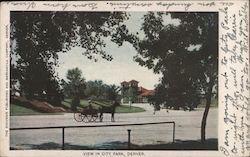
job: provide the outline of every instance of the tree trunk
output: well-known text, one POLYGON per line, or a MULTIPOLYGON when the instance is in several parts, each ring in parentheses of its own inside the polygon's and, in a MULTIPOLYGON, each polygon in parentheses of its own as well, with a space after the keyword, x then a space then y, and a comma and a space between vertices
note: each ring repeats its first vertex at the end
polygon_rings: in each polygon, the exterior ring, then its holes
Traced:
POLYGON ((213 83, 211 82, 209 86, 209 90, 207 95, 206 97, 206 101, 205 112, 204 110, 201 126, 201 142, 204 143, 206 139, 206 123, 209 110, 211 103, 212 93, 213 83))

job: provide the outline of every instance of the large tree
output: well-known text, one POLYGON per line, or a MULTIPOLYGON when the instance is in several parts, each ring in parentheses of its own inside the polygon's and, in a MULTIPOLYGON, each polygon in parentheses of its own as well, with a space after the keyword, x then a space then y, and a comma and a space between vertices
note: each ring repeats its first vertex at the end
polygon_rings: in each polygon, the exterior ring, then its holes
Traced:
POLYGON ((164 25, 164 21, 163 16, 166 16, 166 13, 160 12, 156 13, 150 12, 144 16, 144 21, 141 28, 145 34, 145 38, 140 40, 136 43, 134 45, 138 52, 138 54, 135 59, 141 66, 145 66, 154 70, 155 73, 162 73, 161 83, 157 85, 155 95, 151 100, 151 103, 156 106, 165 105, 166 107, 178 109, 182 108, 191 110, 196 107, 202 100, 206 99, 206 104, 201 124, 201 141, 205 142, 205 133, 206 121, 214 92, 217 92, 216 87, 217 83, 218 67, 218 13, 169 13, 173 19, 179 19, 179 23, 174 23, 171 21, 167 21, 171 24, 164 25))
POLYGON ((33 97, 36 95, 41 96, 44 92, 48 95, 52 95, 54 94, 49 92, 54 92, 58 93, 60 91, 52 91, 47 89, 53 85, 58 90, 58 78, 55 72, 55 66, 58 65, 58 52, 68 52, 73 46, 80 46, 85 50, 81 53, 88 58, 97 61, 98 55, 111 62, 112 58, 113 57, 104 51, 105 43, 102 37, 109 37, 111 40, 119 45, 122 45, 123 41, 134 39, 132 35, 128 35, 128 31, 122 22, 128 18, 127 13, 119 12, 58 12, 44 11, 45 12, 20 11, 16 12, 11 12, 11 54, 12 62, 11 71, 13 72, 17 71, 17 73, 13 73, 12 78, 18 79, 22 90, 26 96, 33 97))
POLYGON ((75 69, 69 69, 67 72, 66 76, 67 80, 62 80, 62 85, 64 93, 67 97, 71 98, 72 100, 71 106, 72 110, 76 110, 76 108, 80 103, 80 98, 84 96, 84 91, 86 87, 85 79, 82 75, 82 71, 78 68, 73 68, 75 69))

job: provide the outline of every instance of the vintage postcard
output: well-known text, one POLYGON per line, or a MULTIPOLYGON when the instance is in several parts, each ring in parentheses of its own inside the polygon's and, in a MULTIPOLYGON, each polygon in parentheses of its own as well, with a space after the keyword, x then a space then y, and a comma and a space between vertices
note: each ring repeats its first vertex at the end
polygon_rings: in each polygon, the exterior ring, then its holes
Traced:
POLYGON ((211 1, 206 1, 41 1, 37 2, 31 1, 1 2, 1 46, 0 91, 1 117, 0 156, 7 157, 73 156, 92 157, 107 157, 200 156, 211 157, 230 156, 243 157, 250 156, 250 99, 249 92, 250 88, 249 69, 249 2, 245 0, 229 0, 211 1))

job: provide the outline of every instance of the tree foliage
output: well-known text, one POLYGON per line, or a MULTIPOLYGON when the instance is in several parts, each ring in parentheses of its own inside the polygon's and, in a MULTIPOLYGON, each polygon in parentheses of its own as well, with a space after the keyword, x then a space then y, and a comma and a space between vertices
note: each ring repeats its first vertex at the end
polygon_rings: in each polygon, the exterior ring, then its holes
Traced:
POLYGON ((206 107, 202 121, 202 129, 201 133, 203 142, 205 139, 205 133, 206 119, 214 90, 216 92, 218 68, 217 64, 218 60, 218 13, 170 13, 172 18, 181 20, 179 24, 172 24, 164 25, 163 17, 166 13, 160 12, 156 13, 150 12, 144 16, 144 21, 141 28, 145 34, 145 38, 134 44, 139 54, 134 58, 141 66, 145 66, 157 73, 161 73, 162 75, 161 81, 156 88, 155 96, 150 99, 151 103, 159 108, 160 105, 164 105, 169 108, 173 108, 178 109, 182 108, 191 110, 196 107, 202 99, 206 99, 206 107))
POLYGON ((86 84, 86 89, 85 93, 88 98, 91 99, 96 99, 113 100, 117 100, 119 95, 119 87, 115 85, 109 85, 102 82, 104 81, 99 80, 95 80, 93 81, 88 81, 86 84))
POLYGON ((130 87, 123 87, 121 91, 122 95, 123 100, 124 99, 123 101, 127 102, 127 101, 132 103, 136 102, 138 93, 138 89, 137 88, 139 87, 128 86, 130 87))
POLYGON ((74 110, 76 110, 76 105, 77 107, 80 103, 80 98, 84 96, 84 91, 86 88, 85 78, 83 77, 82 76, 82 72, 79 68, 69 69, 66 75, 67 81, 63 80, 62 81, 62 85, 64 93, 66 96, 72 99, 72 103, 71 103, 73 111, 74 110))
POLYGON ((86 92, 85 92, 87 97, 94 98, 101 98, 103 96, 104 90, 104 84, 102 80, 96 80, 92 81, 88 81, 86 84, 86 92))
POLYGON ((105 90, 105 96, 107 100, 114 101, 120 101, 119 98, 120 100, 119 95, 120 88, 118 86, 114 85, 106 85, 105 90))
POLYGON ((68 52, 72 47, 79 46, 84 48, 83 55, 90 59, 97 61, 97 55, 109 61, 113 60, 112 56, 105 52, 102 48, 106 46, 103 37, 109 37, 111 40, 119 45, 122 45, 123 41, 134 40, 132 35, 129 35, 126 26, 121 23, 129 17, 124 12, 53 12, 49 11, 39 12, 26 12, 18 11, 16 12, 11 12, 11 54, 12 62, 11 71, 18 71, 17 73, 13 73, 12 78, 18 79, 21 85, 21 89, 25 94, 27 96, 34 97, 34 94, 41 95, 44 91, 48 94, 54 94, 60 91, 50 91, 48 88, 58 89, 58 78, 55 72, 55 66, 58 65, 58 52, 68 52))
POLYGON ((86 88, 85 78, 82 75, 82 71, 78 68, 73 68, 75 69, 70 69, 68 70, 66 75, 67 81, 63 80, 62 79, 62 84, 63 90, 66 96, 68 97, 72 97, 78 95, 79 97, 83 97, 84 95, 84 91, 86 88))

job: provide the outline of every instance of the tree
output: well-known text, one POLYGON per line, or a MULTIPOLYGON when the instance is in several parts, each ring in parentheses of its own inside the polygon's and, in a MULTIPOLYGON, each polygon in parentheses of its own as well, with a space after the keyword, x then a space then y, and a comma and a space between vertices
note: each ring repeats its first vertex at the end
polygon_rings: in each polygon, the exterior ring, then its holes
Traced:
POLYGON ((116 101, 118 98, 119 94, 118 94, 120 90, 120 88, 118 86, 114 85, 106 85, 105 90, 105 96, 107 100, 116 101))
POLYGON ((86 84, 86 92, 85 92, 87 97, 95 99, 102 99, 103 95, 105 88, 104 90, 105 86, 104 88, 105 85, 102 80, 95 80, 93 81, 88 81, 86 84))
POLYGON ((103 37, 110 37, 111 40, 121 46, 124 41, 133 40, 133 36, 128 34, 128 30, 122 22, 128 18, 127 14, 123 12, 54 12, 50 11, 38 12, 17 12, 11 12, 11 16, 10 20, 11 24, 11 54, 12 62, 11 71, 19 71, 17 77, 20 83, 21 89, 27 96, 32 98, 37 94, 40 98, 45 92, 48 95, 58 94, 60 91, 53 91, 54 93, 48 93, 51 91, 48 89, 52 84, 56 90, 57 88, 59 80, 55 72, 55 68, 58 64, 58 52, 68 52, 72 47, 81 46, 84 50, 83 55, 90 59, 97 61, 99 55, 104 59, 110 61, 113 59, 111 55, 107 54, 102 48, 106 46, 103 37))
POLYGON ((217 71, 218 63, 218 13, 170 13, 171 17, 180 20, 179 24, 175 24, 163 25, 163 19, 164 13, 162 12, 155 13, 150 12, 144 16, 144 22, 141 29, 145 32, 145 38, 133 44, 139 53, 134 58, 141 66, 145 66, 157 73, 162 73, 161 83, 156 88, 155 96, 150 99, 151 103, 156 106, 163 105, 170 108, 180 109, 181 108, 185 110, 187 109, 191 110, 196 107, 204 99, 206 100, 206 104, 201 125, 201 141, 205 142, 205 133, 206 121, 209 109, 214 92, 216 92, 218 69, 217 71))
POLYGON ((95 80, 93 81, 88 81, 86 84, 86 88, 85 92, 86 96, 90 98, 91 99, 99 99, 112 100, 116 100, 118 99, 119 87, 118 87, 115 85, 109 85, 102 82, 104 81, 99 80, 95 80))
POLYGON ((131 107, 131 103, 134 103, 136 101, 138 93, 137 92, 137 88, 136 87, 132 87, 130 86, 127 91, 127 96, 129 100, 130 104, 130 108, 131 107))
POLYGON ((63 90, 65 94, 66 95, 72 99, 71 108, 75 111, 77 106, 80 104, 80 98, 84 96, 84 91, 86 87, 85 80, 82 76, 82 73, 80 69, 78 68, 73 68, 75 69, 71 69, 67 71, 66 77, 68 81, 62 81, 63 90))

